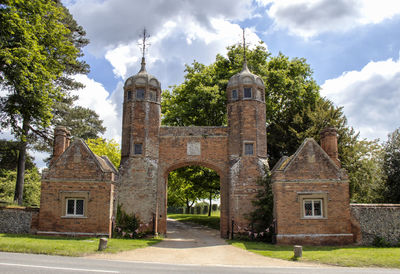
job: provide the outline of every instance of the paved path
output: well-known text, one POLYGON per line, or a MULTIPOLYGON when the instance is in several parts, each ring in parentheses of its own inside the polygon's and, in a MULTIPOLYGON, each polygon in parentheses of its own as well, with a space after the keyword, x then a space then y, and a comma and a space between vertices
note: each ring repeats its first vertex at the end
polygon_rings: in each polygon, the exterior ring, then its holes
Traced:
POLYGON ((98 254, 87 256, 91 258, 148 262, 168 263, 177 264, 214 265, 256 266, 304 267, 311 266, 322 266, 317 264, 298 262, 293 262, 265 257, 260 255, 249 252, 239 248, 233 247, 220 238, 218 230, 210 229, 200 226, 185 224, 168 218, 168 228, 167 237, 161 242, 150 247, 123 252, 116 254, 98 254))

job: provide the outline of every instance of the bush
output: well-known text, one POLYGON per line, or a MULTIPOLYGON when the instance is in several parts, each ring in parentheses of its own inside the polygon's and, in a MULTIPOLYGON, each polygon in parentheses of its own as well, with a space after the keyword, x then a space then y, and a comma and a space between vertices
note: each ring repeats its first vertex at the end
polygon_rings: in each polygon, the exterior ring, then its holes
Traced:
POLYGON ((145 233, 139 232, 140 222, 139 218, 137 218, 134 214, 132 215, 128 214, 123 210, 122 209, 122 205, 117 205, 116 223, 113 235, 114 238, 138 238, 142 237, 145 233))
POLYGON ((376 247, 391 247, 391 245, 387 240, 382 237, 378 236, 375 236, 374 240, 373 241, 372 245, 376 247))
POLYGON ((250 227, 245 229, 240 233, 240 237, 246 237, 251 240, 254 240, 268 242, 273 242, 274 229, 273 208, 273 203, 274 199, 272 189, 272 184, 270 171, 266 170, 266 176, 258 180, 258 183, 261 187, 257 195, 257 199, 253 203, 255 210, 248 216, 251 223, 250 227))

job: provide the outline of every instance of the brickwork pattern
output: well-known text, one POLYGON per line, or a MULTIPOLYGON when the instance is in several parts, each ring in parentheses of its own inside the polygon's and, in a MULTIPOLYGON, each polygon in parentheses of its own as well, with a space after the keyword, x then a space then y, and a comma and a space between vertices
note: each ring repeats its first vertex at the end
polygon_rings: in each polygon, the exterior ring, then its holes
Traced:
POLYGON ((38 233, 45 234, 60 234, 83 235, 90 234, 111 236, 112 227, 114 192, 114 181, 117 172, 110 162, 106 159, 99 157, 92 152, 82 140, 78 139, 67 148, 50 166, 49 170, 43 170, 41 189, 41 206, 39 216, 38 233), (77 198, 84 199, 84 216, 66 216, 66 198, 77 198))
POLYGON ((340 169, 336 163, 322 149, 313 139, 306 139, 295 154, 289 158, 284 158, 279 161, 272 171, 272 175, 274 199, 274 208, 276 220, 276 226, 277 240, 278 244, 349 244, 353 242, 353 236, 351 230, 350 212, 349 203, 349 188, 347 176, 344 170, 340 169), (322 218, 310 218, 304 217, 302 199, 302 197, 307 197, 318 197, 322 200, 325 211, 322 218))

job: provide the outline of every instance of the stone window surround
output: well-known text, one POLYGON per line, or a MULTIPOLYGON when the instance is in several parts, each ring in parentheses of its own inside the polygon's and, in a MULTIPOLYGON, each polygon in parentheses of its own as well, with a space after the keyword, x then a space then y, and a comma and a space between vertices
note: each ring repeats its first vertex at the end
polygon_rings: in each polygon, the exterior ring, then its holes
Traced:
POLYGON ((253 156, 255 155, 256 147, 256 146, 254 141, 243 141, 243 155, 246 156, 253 156), (252 154, 246 154, 246 145, 248 144, 252 144, 253 148, 253 150, 252 154))
POLYGON ((89 195, 89 191, 60 191, 59 196, 60 194, 60 199, 62 206, 61 214, 61 218, 88 218, 87 207, 88 209, 89 195), (67 200, 69 200, 70 199, 81 199, 84 201, 83 204, 83 216, 81 215, 67 215, 67 200))
POLYGON ((297 201, 299 202, 300 212, 300 219, 309 220, 313 220, 313 219, 317 220, 326 219, 328 218, 327 210, 328 206, 328 193, 324 192, 299 192, 297 196, 297 201), (304 201, 306 200, 321 200, 322 202, 322 206, 321 208, 322 212, 322 216, 305 216, 304 207, 304 201))

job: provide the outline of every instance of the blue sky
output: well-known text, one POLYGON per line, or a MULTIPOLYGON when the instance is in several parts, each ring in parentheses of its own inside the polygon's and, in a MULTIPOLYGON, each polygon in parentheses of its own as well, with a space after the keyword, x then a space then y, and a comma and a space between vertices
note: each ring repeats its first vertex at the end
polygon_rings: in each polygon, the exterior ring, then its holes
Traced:
POLYGON ((150 41, 151 45, 147 54, 147 70, 161 81, 163 89, 182 82, 184 74, 184 66, 194 60, 207 64, 214 62, 216 54, 225 54, 227 46, 241 41, 241 27, 246 28, 247 40, 254 45, 260 40, 264 41, 272 56, 281 52, 290 57, 304 57, 313 69, 315 79, 321 87, 321 95, 331 99, 338 106, 343 106, 349 125, 355 128, 363 138, 386 140, 388 133, 399 127, 400 107, 400 2, 395 0, 218 0, 64 0, 77 22, 84 27, 91 42, 85 49, 84 59, 91 67, 91 74, 76 76, 86 85, 85 89, 76 92, 80 97, 78 104, 94 109, 104 121, 107 131, 104 137, 120 140, 121 124, 122 87, 125 79, 139 71, 141 53, 137 45, 141 31, 146 27, 151 35, 150 41))

